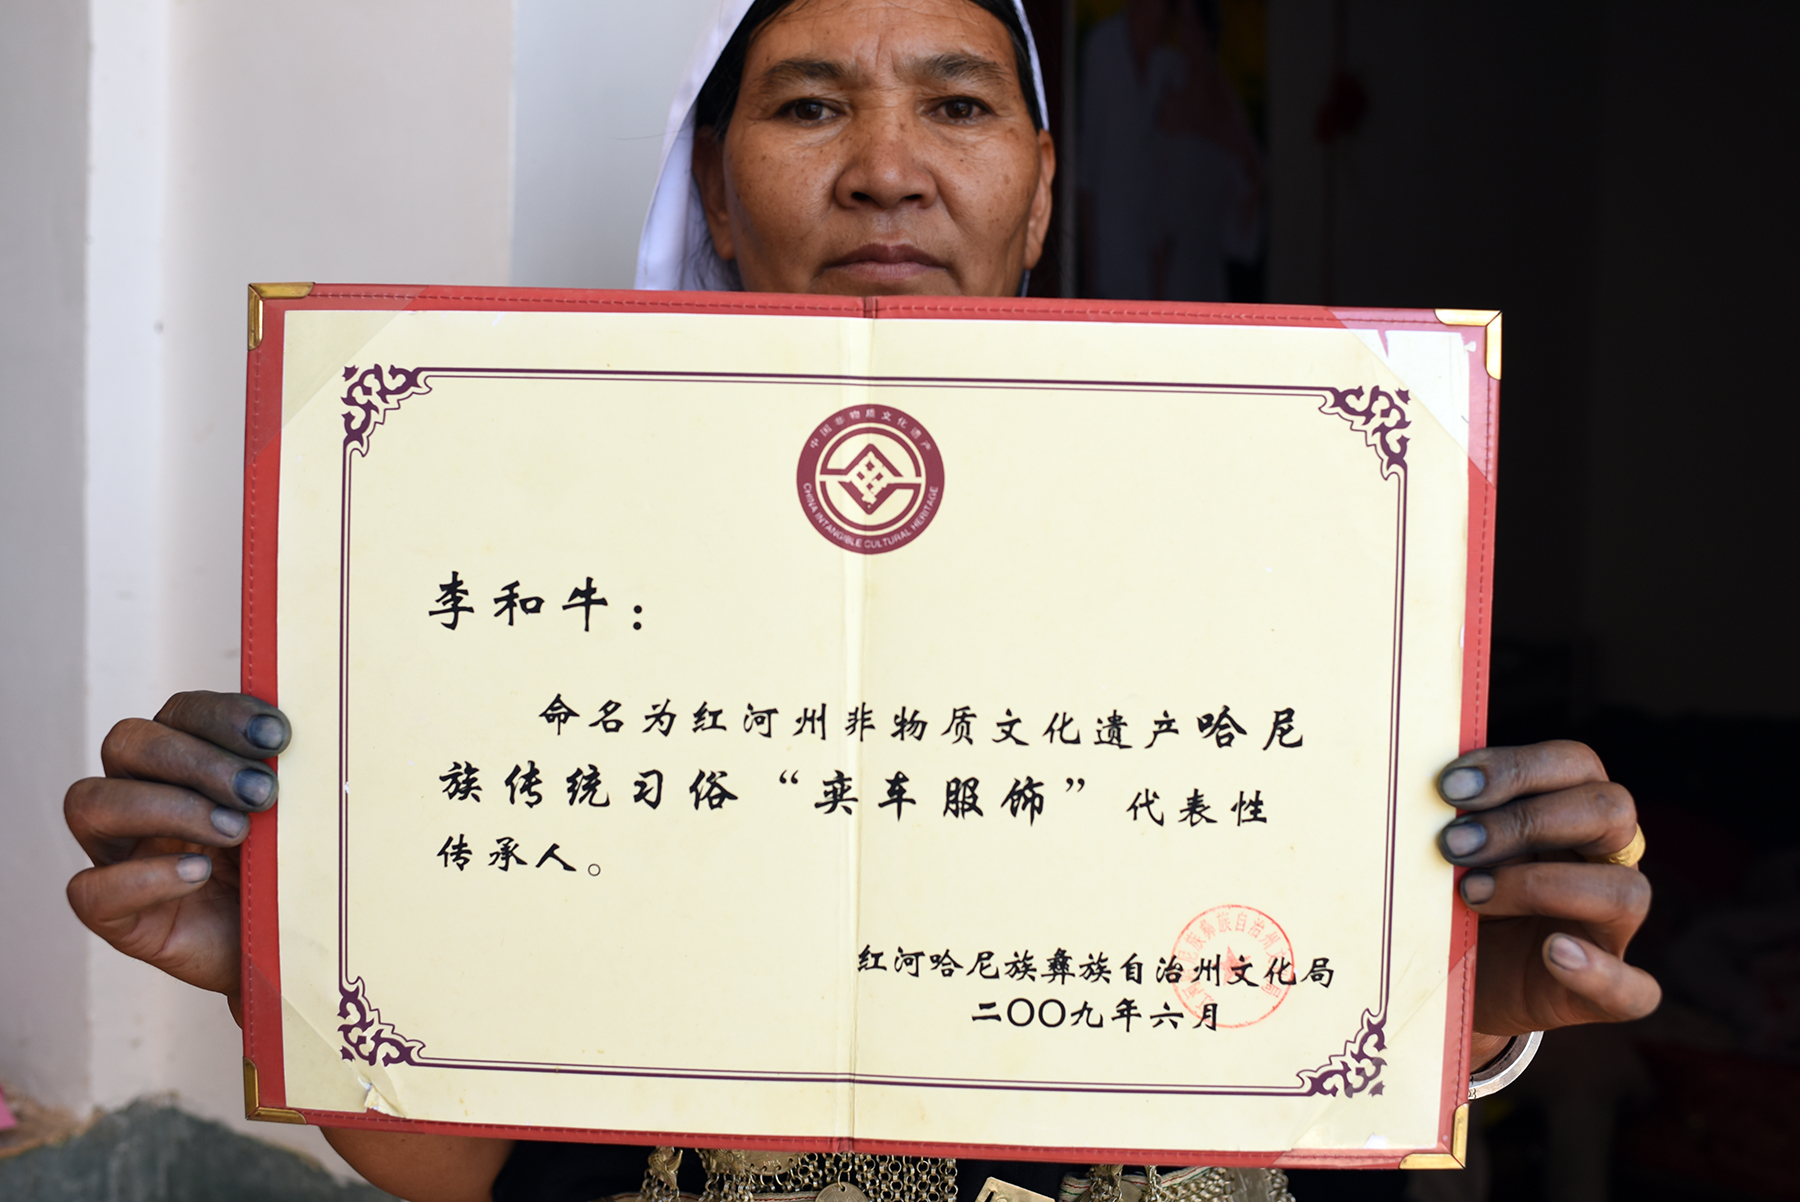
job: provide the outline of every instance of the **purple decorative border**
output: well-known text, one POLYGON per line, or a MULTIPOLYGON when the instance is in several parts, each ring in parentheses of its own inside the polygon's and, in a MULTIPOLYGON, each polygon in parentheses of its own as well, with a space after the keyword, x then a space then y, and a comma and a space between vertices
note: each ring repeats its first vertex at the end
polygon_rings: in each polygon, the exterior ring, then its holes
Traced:
POLYGON ((1332 395, 1321 407, 1321 411, 1343 417, 1364 435, 1366 445, 1375 450, 1382 463, 1383 479, 1388 478, 1396 471, 1404 472, 1406 451, 1411 437, 1402 432, 1412 425, 1403 406, 1411 400, 1407 389, 1391 393, 1378 386, 1370 388, 1367 402, 1359 405, 1365 390, 1361 386, 1351 389, 1327 388, 1332 395))
POLYGON ((1384 1086, 1376 1080, 1387 1060, 1375 1053, 1385 1050, 1385 1015, 1365 1010, 1358 1032, 1347 1041, 1344 1050, 1318 1069, 1298 1074, 1305 1087, 1304 1094, 1349 1097, 1365 1091, 1374 1096, 1383 1093, 1384 1086))
POLYGON ((660 1079, 860 1084, 1016 1091, 1195 1096, 1380 1096, 1391 967, 1408 487, 1406 457, 1409 441, 1408 391, 1364 387, 1199 384, 1164 382, 601 370, 443 367, 385 368, 378 364, 362 370, 347 365, 340 506, 338 948, 342 1058, 371 1064, 660 1079), (368 999, 362 977, 351 978, 347 962, 349 829, 348 756, 349 556, 351 528, 352 452, 366 458, 375 429, 408 398, 429 394, 431 379, 572 380, 709 383, 777 383, 801 385, 1140 393, 1295 396, 1319 401, 1319 412, 1345 419, 1376 454, 1384 480, 1396 477, 1396 547, 1380 985, 1376 1007, 1364 1010, 1358 1029, 1323 1065, 1295 1073, 1299 1084, 1287 1086, 1171 1086, 1159 1084, 920 1077, 862 1073, 706 1070, 664 1067, 454 1059, 424 1056, 425 1043, 401 1035, 368 999))
POLYGON ((422 1064, 417 1055, 423 1051, 423 1043, 400 1036, 391 1025, 382 1020, 379 1011, 366 1000, 364 981, 359 977, 347 986, 340 983, 340 1004, 338 1016, 349 1021, 337 1027, 344 1043, 339 1053, 344 1060, 358 1059, 369 1065, 422 1064))
POLYGON ((427 369, 386 368, 377 363, 359 374, 354 366, 346 366, 342 377, 351 383, 343 398, 346 454, 351 447, 366 457, 375 427, 383 423, 388 413, 399 408, 402 401, 408 397, 428 393, 430 385, 422 383, 420 377, 427 369))

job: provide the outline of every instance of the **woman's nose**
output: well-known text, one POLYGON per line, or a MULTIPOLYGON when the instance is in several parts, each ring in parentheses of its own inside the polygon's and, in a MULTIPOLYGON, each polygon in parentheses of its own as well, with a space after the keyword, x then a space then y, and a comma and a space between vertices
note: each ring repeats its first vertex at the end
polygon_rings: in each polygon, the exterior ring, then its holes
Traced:
POLYGON ((928 208, 937 201, 937 187, 930 157, 932 140, 920 121, 901 104, 864 111, 855 117, 844 144, 847 154, 836 184, 836 202, 847 208, 873 207, 884 210, 910 204, 928 208))

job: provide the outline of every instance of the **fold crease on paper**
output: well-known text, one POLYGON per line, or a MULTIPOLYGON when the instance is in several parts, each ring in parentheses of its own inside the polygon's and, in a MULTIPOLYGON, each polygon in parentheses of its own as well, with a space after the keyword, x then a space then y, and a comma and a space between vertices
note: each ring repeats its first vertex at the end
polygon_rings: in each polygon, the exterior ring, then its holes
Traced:
MULTIPOLYGON (((322 346, 320 337, 301 340, 284 338, 282 427, 286 427, 305 407, 322 395, 330 392, 335 400, 344 367, 352 365, 369 366, 362 361, 364 351, 396 320, 404 314, 405 310, 371 310, 367 311, 331 311, 332 324, 324 328, 338 329, 349 322, 355 331, 353 336, 322 346)), ((290 311, 285 318, 290 322, 302 316, 303 311, 290 311)))
MULTIPOLYGON (((310 1052, 311 1056, 330 1064, 343 1075, 339 1078, 344 1088, 341 1106, 331 1109, 351 1109, 357 1107, 395 1117, 406 1117, 405 1107, 400 1103, 398 1086, 393 1076, 380 1067, 341 1058, 341 1042, 313 1023, 304 1010, 284 995, 282 1002, 285 1016, 298 1020, 301 1027, 315 1039, 318 1051, 310 1052)), ((287 1057, 291 1066, 299 1053, 305 1054, 305 1050, 290 1048, 287 1057)), ((297 1029, 292 1022, 284 1024, 290 1036, 297 1029)))
MULTIPOLYGON (((1316 1110, 1291 1144, 1295 1149, 1336 1147, 1358 1142, 1354 1137, 1346 1141, 1341 1131, 1334 1133, 1332 1129, 1346 1107, 1358 1107, 1363 1095, 1355 1097, 1330 1097, 1321 1099, 1325 1104, 1316 1110)), ((1390 1048, 1403 1044, 1401 1036, 1423 1016, 1431 1022, 1444 1013, 1445 996, 1442 989, 1432 989, 1416 1001, 1405 1014, 1392 1016, 1385 1029, 1387 1033, 1386 1045, 1390 1048)), ((1370 1132, 1361 1143, 1362 1147, 1387 1147, 1391 1144, 1386 1136, 1378 1132, 1370 1132)), ((1395 971, 1396 980, 1403 975, 1401 971, 1395 971)), ((1393 1147, 1404 1147, 1399 1143, 1392 1143, 1393 1147)))
POLYGON ((1429 331, 1386 329, 1356 329, 1349 331, 1399 377, 1413 398, 1452 436, 1466 455, 1470 451, 1469 417, 1470 366, 1475 353, 1460 331, 1429 331))

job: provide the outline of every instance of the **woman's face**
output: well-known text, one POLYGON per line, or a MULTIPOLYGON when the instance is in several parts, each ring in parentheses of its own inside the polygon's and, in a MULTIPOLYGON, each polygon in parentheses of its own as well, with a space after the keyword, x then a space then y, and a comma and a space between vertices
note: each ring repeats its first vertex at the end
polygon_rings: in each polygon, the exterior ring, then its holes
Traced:
POLYGON ((736 264, 746 290, 823 293, 1011 295, 1040 254, 1050 215, 1054 153, 1049 134, 1034 130, 1009 35, 999 20, 965 0, 798 0, 759 30, 749 46, 741 90, 722 143, 703 131, 695 143, 694 166, 716 251, 736 264))

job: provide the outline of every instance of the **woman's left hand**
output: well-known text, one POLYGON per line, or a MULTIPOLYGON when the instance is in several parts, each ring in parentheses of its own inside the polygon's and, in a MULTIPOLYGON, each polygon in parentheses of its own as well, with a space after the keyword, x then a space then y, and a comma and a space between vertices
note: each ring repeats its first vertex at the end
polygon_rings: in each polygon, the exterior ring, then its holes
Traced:
POLYGON ((1466 811, 1439 834, 1440 852, 1453 864, 1471 869, 1460 881, 1461 897, 1480 917, 1472 1068, 1494 1058, 1513 1035, 1582 1023, 1627 1021, 1648 1015, 1660 1003, 1661 989, 1651 974, 1623 962, 1623 952, 1648 912, 1652 888, 1637 868, 1584 860, 1616 853, 1631 843, 1639 827, 1630 792, 1609 780, 1595 752, 1579 742, 1555 741, 1526 746, 1484 748, 1453 761, 1440 775, 1437 787, 1446 801, 1466 811))

